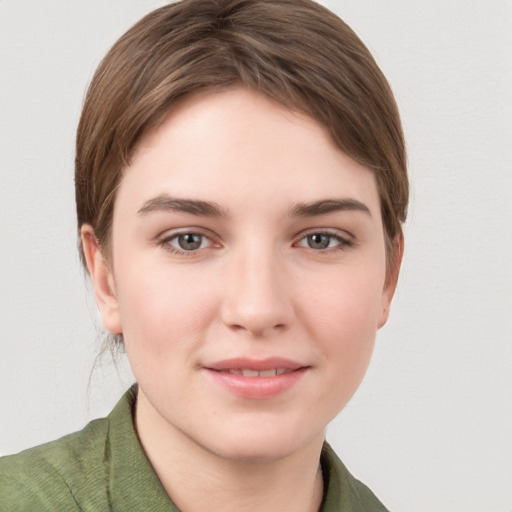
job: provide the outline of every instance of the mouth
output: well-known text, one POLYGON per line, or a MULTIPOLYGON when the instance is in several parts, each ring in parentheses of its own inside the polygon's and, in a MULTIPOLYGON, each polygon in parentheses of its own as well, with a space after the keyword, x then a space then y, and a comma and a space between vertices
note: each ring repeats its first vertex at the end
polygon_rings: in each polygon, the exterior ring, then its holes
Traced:
POLYGON ((234 358, 216 362, 205 365, 206 369, 218 372, 241 376, 250 378, 263 377, 273 377, 282 375, 308 367, 308 366, 296 361, 284 358, 276 357, 261 359, 243 358, 234 358))
POLYGON ((229 368, 231 369, 217 370, 213 370, 223 373, 228 373, 232 375, 239 375, 245 377, 251 378, 266 377, 273 377, 294 371, 289 369, 283 368, 274 368, 263 370, 257 370, 245 368, 229 368))
POLYGON ((214 382, 233 393, 244 398, 255 399, 268 399, 278 396, 295 387, 308 371, 310 366, 286 359, 276 358, 261 360, 240 358, 221 361, 202 367, 214 382))

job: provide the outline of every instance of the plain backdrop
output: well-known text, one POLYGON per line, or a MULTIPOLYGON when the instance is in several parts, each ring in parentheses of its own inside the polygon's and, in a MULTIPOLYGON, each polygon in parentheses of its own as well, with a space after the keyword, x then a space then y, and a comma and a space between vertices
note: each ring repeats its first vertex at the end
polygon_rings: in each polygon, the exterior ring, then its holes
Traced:
MULTIPOLYGON (((408 144, 412 199, 406 230, 406 254, 389 324, 378 334, 374 358, 361 389, 328 431, 328 438, 351 471, 370 486, 391 510, 422 512, 510 512, 512 472, 512 211, 512 3, 508 0, 332 0, 325 3, 351 25, 370 48, 393 87, 402 115, 408 144)), ((73 186, 74 135, 85 89, 97 64, 114 41, 142 15, 164 3, 150 0, 0 0, 0 227, 0 452, 7 455, 81 428, 90 419, 107 414, 133 378, 122 359, 117 368, 106 358, 92 370, 101 335, 95 305, 77 258, 73 186)))

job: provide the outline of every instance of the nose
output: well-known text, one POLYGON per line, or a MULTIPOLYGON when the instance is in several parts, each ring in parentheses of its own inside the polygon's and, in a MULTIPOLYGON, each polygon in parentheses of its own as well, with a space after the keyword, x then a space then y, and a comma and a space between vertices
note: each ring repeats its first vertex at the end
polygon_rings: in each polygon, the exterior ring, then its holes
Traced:
POLYGON ((269 337, 276 333, 288 329, 293 318, 293 312, 291 286, 282 263, 277 256, 270 251, 262 251, 255 250, 241 252, 230 265, 228 272, 229 276, 226 280, 226 285, 222 307, 222 319, 225 325, 234 330, 242 331, 254 337, 269 337))

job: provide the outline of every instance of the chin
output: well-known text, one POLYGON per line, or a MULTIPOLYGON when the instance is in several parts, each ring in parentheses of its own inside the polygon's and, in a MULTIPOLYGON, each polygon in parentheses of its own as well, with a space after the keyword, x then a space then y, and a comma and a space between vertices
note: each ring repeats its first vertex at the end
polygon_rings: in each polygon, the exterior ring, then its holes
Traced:
POLYGON ((215 437, 215 442, 206 448, 222 458, 238 462, 251 463, 265 463, 287 458, 299 451, 315 444, 320 448, 323 442, 325 433, 323 430, 309 437, 305 436, 303 425, 300 429, 287 428, 283 424, 274 421, 274 425, 259 425, 255 429, 253 424, 250 428, 240 428, 226 432, 215 437))

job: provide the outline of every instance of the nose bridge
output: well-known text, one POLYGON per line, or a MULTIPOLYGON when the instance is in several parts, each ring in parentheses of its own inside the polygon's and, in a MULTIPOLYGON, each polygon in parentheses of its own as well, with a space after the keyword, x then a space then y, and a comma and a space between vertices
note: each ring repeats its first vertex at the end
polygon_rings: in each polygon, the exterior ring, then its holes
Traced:
POLYGON ((230 263, 229 275, 223 308, 223 319, 225 324, 234 329, 243 330, 255 336, 264 336, 276 330, 283 330, 288 326, 291 319, 292 309, 283 262, 277 252, 272 248, 271 244, 253 240, 236 250, 230 263))

